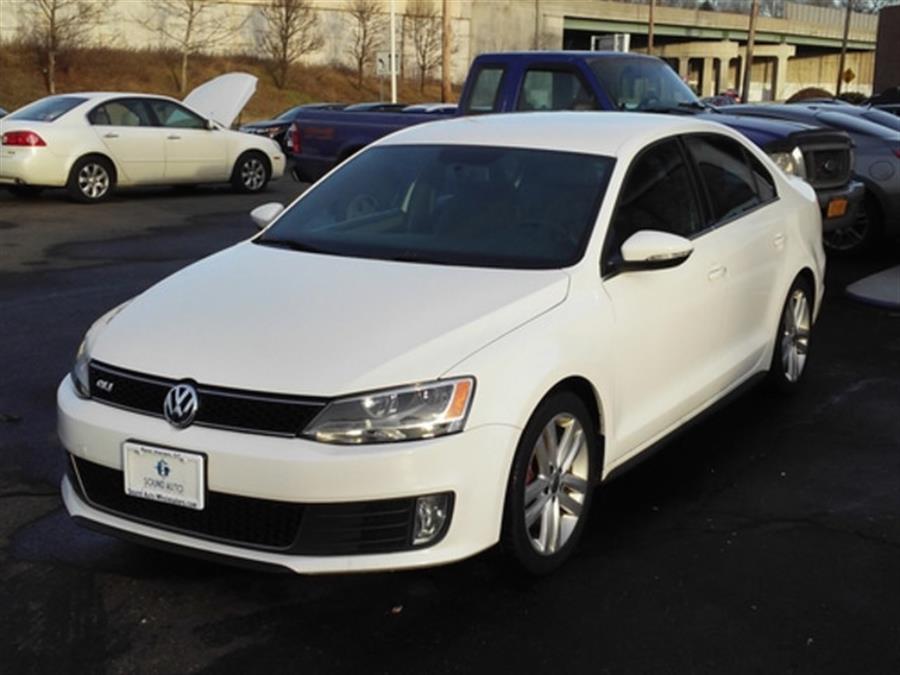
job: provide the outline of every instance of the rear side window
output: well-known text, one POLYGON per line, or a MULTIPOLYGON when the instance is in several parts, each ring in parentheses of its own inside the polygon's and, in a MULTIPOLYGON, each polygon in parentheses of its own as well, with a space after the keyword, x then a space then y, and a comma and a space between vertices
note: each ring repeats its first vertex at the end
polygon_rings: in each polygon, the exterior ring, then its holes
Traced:
POLYGON ((576 73, 569 71, 538 69, 531 69, 526 73, 519 97, 518 110, 523 111, 546 110, 597 110, 597 104, 593 95, 585 86, 576 73))
POLYGON ((620 259, 620 248, 629 237, 641 230, 657 230, 689 238, 701 232, 704 226, 701 212, 687 162, 677 140, 671 139, 652 146, 636 159, 629 170, 620 192, 620 196, 612 222, 608 248, 610 266, 620 259))
POLYGON ((143 103, 136 99, 123 99, 106 103, 97 107, 89 113, 88 118, 92 125, 101 126, 152 126, 147 110, 143 103))
POLYGON ((39 100, 9 115, 6 119, 13 120, 51 122, 87 100, 83 97, 71 96, 54 96, 39 100))
POLYGON ((706 187, 713 213, 713 221, 720 222, 735 218, 759 205, 762 201, 757 193, 756 183, 747 163, 744 151, 739 143, 727 137, 714 135, 692 135, 685 138, 685 142, 697 165, 706 187))
POLYGON ((466 110, 469 113, 481 113, 492 112, 496 105, 500 84, 504 71, 502 67, 489 67, 482 67, 478 72, 466 110))
POLYGON ((777 197, 774 180, 771 174, 755 156, 748 152, 746 154, 755 179, 758 194, 762 202, 766 203, 773 200, 777 197))

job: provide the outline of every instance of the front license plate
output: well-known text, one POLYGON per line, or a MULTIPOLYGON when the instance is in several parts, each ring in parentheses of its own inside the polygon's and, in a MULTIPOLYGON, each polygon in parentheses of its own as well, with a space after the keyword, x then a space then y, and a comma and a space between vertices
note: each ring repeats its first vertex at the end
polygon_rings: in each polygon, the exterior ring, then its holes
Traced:
POLYGON ((846 214, 848 204, 847 200, 843 198, 837 198, 831 200, 828 205, 826 218, 840 217, 846 214))
POLYGON ((125 442, 123 448, 124 489, 127 495, 197 510, 204 509, 205 485, 205 457, 201 454, 155 447, 133 442, 125 442))

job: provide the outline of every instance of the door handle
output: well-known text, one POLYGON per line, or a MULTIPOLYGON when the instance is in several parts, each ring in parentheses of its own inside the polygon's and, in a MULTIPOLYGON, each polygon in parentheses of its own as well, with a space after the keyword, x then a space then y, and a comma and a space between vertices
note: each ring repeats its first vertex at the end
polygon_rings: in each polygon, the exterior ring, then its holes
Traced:
POLYGON ((108 138, 112 139, 117 138, 120 136, 118 134, 111 132, 104 134, 104 138, 108 138))
POLYGON ((717 264, 709 269, 708 274, 708 280, 713 281, 723 278, 727 272, 727 268, 723 265, 717 264))
POLYGON ((777 233, 773 239, 773 243, 776 249, 782 249, 784 246, 786 240, 786 236, 782 233, 777 233))
POLYGON ((178 135, 173 134, 168 136, 167 135, 167 139, 172 140, 179 140, 181 137, 178 135))

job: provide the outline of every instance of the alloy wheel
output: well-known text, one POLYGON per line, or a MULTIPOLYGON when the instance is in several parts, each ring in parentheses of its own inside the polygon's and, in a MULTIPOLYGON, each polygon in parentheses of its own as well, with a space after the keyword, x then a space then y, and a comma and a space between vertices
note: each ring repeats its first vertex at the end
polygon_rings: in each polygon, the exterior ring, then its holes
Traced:
POLYGON ((95 162, 87 162, 80 170, 77 177, 79 189, 84 196, 92 200, 100 199, 108 192, 110 185, 110 177, 108 171, 102 164, 95 162))
POLYGON ((798 287, 791 294, 785 306, 782 319, 781 353, 783 370, 785 377, 789 382, 794 383, 800 379, 804 369, 808 353, 811 324, 811 312, 809 303, 806 293, 798 287))
POLYGON ((567 413, 559 413, 549 421, 536 441, 529 461, 524 488, 524 508, 526 531, 532 547, 541 555, 552 555, 562 548, 570 538, 581 517, 588 488, 589 454, 588 442, 583 428, 576 417, 567 413))
POLYGON ((256 191, 260 189, 264 186, 266 178, 266 170, 261 160, 255 157, 251 157, 244 161, 241 167, 241 180, 244 188, 250 191, 256 191))

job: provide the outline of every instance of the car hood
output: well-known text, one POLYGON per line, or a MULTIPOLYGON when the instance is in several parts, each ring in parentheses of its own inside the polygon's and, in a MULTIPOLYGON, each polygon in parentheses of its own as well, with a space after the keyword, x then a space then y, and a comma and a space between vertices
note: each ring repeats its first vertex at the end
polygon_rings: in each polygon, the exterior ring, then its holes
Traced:
POLYGON ((728 113, 701 113, 696 117, 725 125, 743 134, 760 147, 765 147, 769 142, 781 140, 796 132, 807 131, 816 128, 814 126, 792 121, 780 119, 770 119, 748 115, 734 114, 730 108, 728 113))
POLYGON ((255 92, 258 79, 254 76, 246 73, 234 72, 219 76, 202 84, 190 92, 184 99, 184 103, 199 113, 227 128, 233 123, 255 92))
POLYGON ((93 338, 89 346, 92 359, 133 371, 176 379, 191 379, 206 384, 274 393, 331 396, 433 379, 485 345, 562 302, 568 293, 569 275, 562 270, 507 270, 459 267, 348 258, 288 251, 245 242, 197 263, 160 282, 131 301, 93 338))

